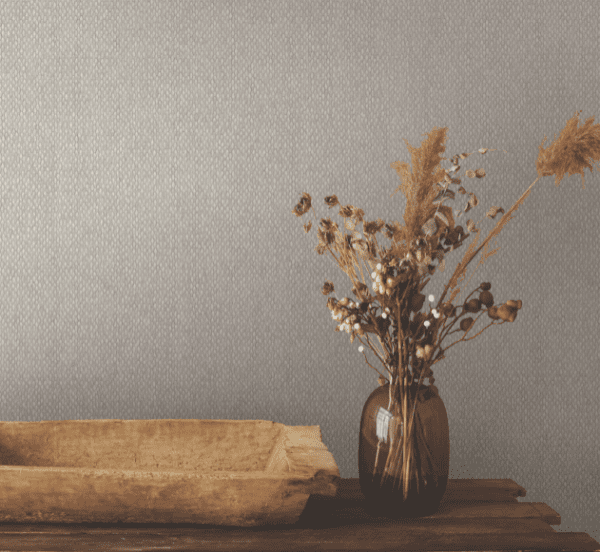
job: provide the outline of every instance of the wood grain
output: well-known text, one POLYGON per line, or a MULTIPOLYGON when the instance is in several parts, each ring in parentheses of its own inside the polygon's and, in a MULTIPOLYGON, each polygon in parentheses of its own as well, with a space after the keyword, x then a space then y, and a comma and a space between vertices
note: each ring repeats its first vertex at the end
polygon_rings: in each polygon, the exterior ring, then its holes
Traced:
POLYGON ((260 420, 60 420, 36 422, 0 422, 0 522, 81 523, 91 522, 128 523, 188 523, 242 526, 289 524, 297 521, 311 495, 335 496, 339 482, 339 470, 332 455, 322 441, 320 426, 292 426, 260 420))
POLYGON ((600 551, 600 544, 583 532, 555 532, 549 524, 560 524, 560 517, 553 509, 542 503, 516 502, 516 496, 525 496, 525 490, 511 480, 450 480, 440 511, 426 518, 397 520, 370 517, 366 514, 357 479, 342 479, 335 497, 311 496, 298 522, 293 525, 253 527, 229 527, 213 525, 101 524, 0 524, 0 550, 124 550, 215 550, 254 551, 385 550, 476 551, 510 550, 533 551, 600 551))

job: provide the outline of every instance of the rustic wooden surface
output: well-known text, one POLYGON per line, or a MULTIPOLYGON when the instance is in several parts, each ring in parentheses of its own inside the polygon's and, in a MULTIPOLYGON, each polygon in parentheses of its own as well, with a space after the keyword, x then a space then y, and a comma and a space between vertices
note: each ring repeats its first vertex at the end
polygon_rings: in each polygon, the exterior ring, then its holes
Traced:
POLYGON ((498 550, 600 551, 600 544, 583 532, 556 532, 550 525, 560 525, 560 515, 544 503, 519 502, 518 497, 525 497, 525 490, 510 479, 451 479, 439 511, 428 518, 398 521, 371 517, 364 511, 364 500, 357 479, 342 479, 336 497, 311 497, 298 523, 290 526, 241 528, 209 525, 95 524, 62 525, 56 524, 0 524, 0 550, 21 551, 47 551, 112 550, 127 551, 166 550, 171 551, 208 550, 261 551, 374 550, 487 551, 498 550))

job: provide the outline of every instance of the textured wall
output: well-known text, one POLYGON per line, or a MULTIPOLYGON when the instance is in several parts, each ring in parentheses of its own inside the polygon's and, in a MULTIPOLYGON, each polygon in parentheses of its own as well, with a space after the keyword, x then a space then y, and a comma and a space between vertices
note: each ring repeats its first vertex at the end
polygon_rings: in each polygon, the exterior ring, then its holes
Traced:
MULTIPOLYGON (((294 425, 319 424, 344 477, 357 477, 358 428, 363 403, 378 382, 346 334, 336 332, 320 288, 327 278, 335 283, 338 297, 350 294, 349 281, 330 257, 317 256, 315 229, 306 235, 291 211, 303 191, 312 195, 317 216, 342 221, 321 202, 327 194, 364 209, 367 219, 402 220, 404 197, 392 193, 400 182, 390 163, 410 160, 403 138, 416 147, 433 127, 449 126, 446 156, 485 147, 508 150, 469 157, 463 168, 485 167, 487 178, 469 182, 480 199, 479 218, 491 204, 509 208, 536 177, 535 160, 544 135, 551 139, 580 108, 581 118, 600 117, 600 2, 590 1, 252 1, 18 1, 0 2, 0 419, 7 421, 106 418, 216 418, 273 420, 294 425)), ((585 191, 578 176, 566 177, 557 189, 552 178, 542 179, 498 239, 503 249, 476 273, 472 282, 491 281, 495 300, 522 299, 523 307, 514 323, 491 329, 471 342, 457 345, 434 367, 436 383, 447 406, 451 431, 451 477, 512 478, 528 490, 527 500, 546 502, 563 516, 559 530, 584 531, 600 539, 598 286, 600 177, 587 171, 585 191)), ((436 275, 426 291, 439 295, 446 280, 436 275)), ((446 259, 451 270, 462 257, 464 248, 446 259)))

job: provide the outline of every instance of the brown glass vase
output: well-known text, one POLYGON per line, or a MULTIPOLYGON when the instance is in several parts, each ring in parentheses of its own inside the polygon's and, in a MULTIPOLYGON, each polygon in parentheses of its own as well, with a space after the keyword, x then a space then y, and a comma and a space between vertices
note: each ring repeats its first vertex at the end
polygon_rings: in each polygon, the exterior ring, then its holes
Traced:
MULTIPOLYGON (((431 515, 437 511, 446 489, 449 471, 449 429, 447 413, 443 402, 434 386, 421 386, 417 399, 411 431, 406 443, 413 445, 410 451, 404 441, 404 425, 401 416, 393 416, 392 412, 397 411, 393 404, 390 409, 389 383, 374 390, 366 401, 362 413, 359 442, 359 479, 361 488, 366 500, 366 509, 372 515, 393 518, 418 517, 431 515), (403 461, 410 457, 409 470, 403 461), (401 476, 404 470, 411 477, 401 476)), ((408 412, 414 412, 412 406, 408 412)))

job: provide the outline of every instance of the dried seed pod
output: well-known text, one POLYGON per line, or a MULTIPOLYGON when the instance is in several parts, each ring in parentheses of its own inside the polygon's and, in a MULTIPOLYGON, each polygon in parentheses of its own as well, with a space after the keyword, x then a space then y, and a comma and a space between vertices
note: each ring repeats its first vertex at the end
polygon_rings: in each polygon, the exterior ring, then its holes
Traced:
POLYGON ((484 304, 488 308, 492 306, 494 301, 493 300, 493 295, 488 291, 482 291, 479 295, 479 299, 483 305, 484 304))
POLYGON ((427 318, 424 313, 420 312, 414 315, 414 320, 410 322, 409 326, 410 332, 414 339, 418 339, 423 333, 424 328, 421 323, 427 318))
POLYGON ((465 332, 469 330, 472 326, 474 322, 473 318, 468 317, 461 320, 460 325, 460 329, 465 332))
POLYGON ((516 308, 512 308, 505 304, 498 307, 497 313, 498 317, 505 321, 513 322, 515 319, 518 311, 516 308))
POLYGON ((486 174, 484 169, 482 168, 480 168, 475 171, 475 174, 477 178, 481 178, 485 177, 486 174))
POLYGON ((338 200, 337 196, 333 195, 331 196, 329 196, 325 197, 325 203, 329 206, 327 207, 331 208, 339 204, 339 200, 338 200))
POLYGON ((342 307, 346 307, 349 303, 350 301, 348 297, 343 297, 338 303, 338 305, 342 307))
POLYGON ((430 358, 433 351, 433 347, 431 345, 427 344, 424 348, 424 359, 427 360, 430 358))
POLYGON ((355 207, 349 204, 348 205, 342 206, 341 206, 338 214, 343 218, 348 218, 352 217, 355 207))
POLYGON ((311 206, 311 196, 307 193, 303 193, 301 199, 291 212, 297 216, 302 216, 310 210, 311 206))
POLYGON ((368 289, 368 288, 365 284, 361 282, 357 282, 356 286, 351 289, 353 290, 351 290, 357 297, 361 298, 362 295, 367 293, 368 289))
POLYGON ((411 301, 411 311, 417 312, 420 311, 424 303, 425 298, 425 294, 417 293, 412 296, 411 301))
POLYGON ((471 170, 467 170, 465 173, 466 176, 470 178, 474 178, 475 176, 475 171, 471 170))
POLYGON ((516 300, 508 300, 506 304, 507 304, 507 306, 518 309, 521 309, 522 307, 522 301, 520 300, 514 301, 516 300))
POLYGON ((410 268, 410 262, 406 259, 402 259, 399 265, 399 273, 402 274, 407 273, 410 268))
POLYGON ((481 154, 485 154, 488 150, 488 148, 481 148, 477 151, 481 154))
POLYGON ((487 282, 485 282, 480 285, 480 289, 483 291, 487 291, 491 289, 491 283, 487 282))
POLYGON ((473 298, 464 304, 464 310, 467 312, 477 312, 480 310, 481 306, 481 302, 478 298, 473 298))
POLYGON ((384 377, 380 375, 378 378, 378 382, 380 386, 383 386, 387 384, 388 382, 388 380, 384 377))
POLYGON ((490 318, 495 320, 500 318, 497 312, 498 308, 497 306, 493 306, 488 309, 487 313, 490 318))
POLYGON ((321 291, 323 295, 327 295, 335 291, 333 283, 329 281, 326 281, 323 286, 321 290, 321 291))
POLYGON ((440 306, 440 310, 441 314, 447 317, 454 317, 456 313, 456 307, 454 306, 450 303, 444 303, 440 306))

